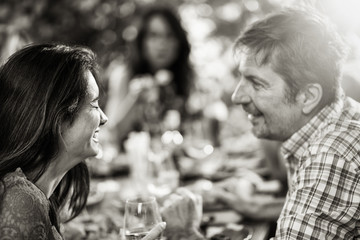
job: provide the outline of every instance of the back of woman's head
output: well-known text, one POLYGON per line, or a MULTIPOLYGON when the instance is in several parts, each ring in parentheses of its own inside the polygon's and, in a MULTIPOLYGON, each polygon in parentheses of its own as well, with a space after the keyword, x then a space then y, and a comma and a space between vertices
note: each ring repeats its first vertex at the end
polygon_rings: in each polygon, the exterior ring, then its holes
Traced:
POLYGON ((39 177, 51 159, 56 155, 59 145, 61 124, 65 121, 72 121, 76 114, 86 94, 87 86, 84 76, 86 70, 90 70, 96 76, 94 56, 92 52, 84 48, 59 45, 42 44, 29 46, 12 55, 0 70, 0 100, 2 104, 0 111, 0 121, 2 125, 0 132, 0 177, 6 173, 20 167, 26 172, 40 171, 35 174, 35 179, 39 177))

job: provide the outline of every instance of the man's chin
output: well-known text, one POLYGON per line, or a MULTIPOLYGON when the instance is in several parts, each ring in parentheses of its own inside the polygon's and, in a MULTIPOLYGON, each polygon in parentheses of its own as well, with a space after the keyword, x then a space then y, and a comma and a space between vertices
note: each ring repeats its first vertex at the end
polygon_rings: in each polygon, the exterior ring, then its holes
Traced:
POLYGON ((260 139, 271 139, 271 135, 270 137, 269 134, 265 132, 260 129, 258 129, 255 127, 252 128, 252 134, 253 132, 254 136, 260 139))
POLYGON ((259 132, 252 131, 252 132, 256 138, 260 139, 276 141, 280 141, 282 142, 286 140, 287 139, 282 138, 279 136, 274 135, 269 133, 259 132))

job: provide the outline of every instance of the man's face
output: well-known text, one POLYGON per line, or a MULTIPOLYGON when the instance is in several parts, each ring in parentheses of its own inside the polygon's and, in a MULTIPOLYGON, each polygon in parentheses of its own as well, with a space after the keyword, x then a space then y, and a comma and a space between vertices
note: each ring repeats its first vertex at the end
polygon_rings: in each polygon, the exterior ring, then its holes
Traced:
POLYGON ((270 139, 283 141, 287 139, 301 127, 303 123, 302 107, 297 100, 290 102, 286 92, 287 87, 286 83, 281 76, 272 70, 271 63, 260 66, 253 56, 243 54, 239 66, 240 80, 232 96, 232 100, 234 104, 241 104, 244 110, 248 113, 248 117, 253 126, 252 131, 258 138, 270 139))

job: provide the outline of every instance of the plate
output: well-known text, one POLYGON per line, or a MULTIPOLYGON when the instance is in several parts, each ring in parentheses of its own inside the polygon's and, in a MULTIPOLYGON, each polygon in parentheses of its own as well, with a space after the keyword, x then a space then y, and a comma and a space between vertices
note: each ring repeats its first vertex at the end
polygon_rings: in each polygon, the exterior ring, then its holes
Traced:
POLYGON ((210 240, 251 240, 253 235, 253 230, 251 227, 239 224, 228 224, 221 232, 211 236, 210 240))

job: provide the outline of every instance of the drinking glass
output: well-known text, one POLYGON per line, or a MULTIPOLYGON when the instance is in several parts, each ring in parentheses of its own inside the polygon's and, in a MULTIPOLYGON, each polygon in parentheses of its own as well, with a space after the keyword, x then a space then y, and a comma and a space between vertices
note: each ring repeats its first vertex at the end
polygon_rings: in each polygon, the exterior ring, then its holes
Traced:
MULTIPOLYGON (((125 208, 124 223, 124 229, 123 233, 124 235, 124 239, 129 240, 140 240, 148 234, 151 229, 155 227, 158 223, 162 222, 160 213, 156 198, 151 196, 152 197, 139 197, 134 199, 130 199, 126 200, 125 208)), ((162 235, 160 235, 156 240, 160 240, 162 235)))

